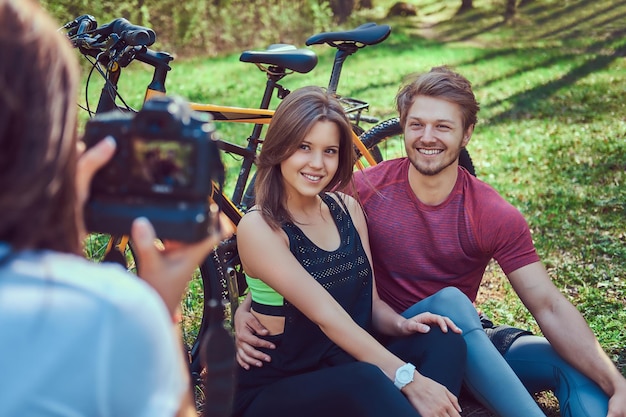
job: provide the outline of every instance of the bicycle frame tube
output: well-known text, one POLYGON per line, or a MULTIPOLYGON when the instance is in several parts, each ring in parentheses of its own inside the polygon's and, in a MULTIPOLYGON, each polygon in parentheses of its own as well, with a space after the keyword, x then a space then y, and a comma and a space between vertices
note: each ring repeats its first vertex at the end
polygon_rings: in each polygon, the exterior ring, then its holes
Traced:
POLYGON ((121 73, 121 68, 117 63, 113 63, 108 70, 108 76, 107 78, 108 82, 105 82, 99 97, 96 113, 100 113, 116 109, 118 108, 115 99, 117 92, 117 86, 121 73))
POLYGON ((190 103, 191 108, 198 111, 210 113, 215 121, 224 122, 250 123, 259 124, 269 124, 274 113, 274 110, 264 109, 246 108, 208 104, 190 103))

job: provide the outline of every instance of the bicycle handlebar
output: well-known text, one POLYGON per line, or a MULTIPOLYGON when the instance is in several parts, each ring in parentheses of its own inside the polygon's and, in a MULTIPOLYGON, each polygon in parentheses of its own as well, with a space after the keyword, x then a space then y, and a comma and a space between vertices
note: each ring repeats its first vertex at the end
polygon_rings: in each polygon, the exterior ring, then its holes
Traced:
POLYGON ((130 23, 126 18, 118 18, 108 23, 98 27, 96 19, 89 15, 82 15, 62 27, 69 30, 68 35, 71 39, 84 40, 83 45, 88 44, 100 46, 107 38, 115 35, 128 46, 151 46, 156 40, 156 34, 152 29, 130 23))
POLYGON ((126 18, 118 18, 102 26, 94 31, 104 36, 109 36, 112 34, 117 34, 128 46, 150 46, 156 41, 156 33, 150 28, 132 24, 126 18))

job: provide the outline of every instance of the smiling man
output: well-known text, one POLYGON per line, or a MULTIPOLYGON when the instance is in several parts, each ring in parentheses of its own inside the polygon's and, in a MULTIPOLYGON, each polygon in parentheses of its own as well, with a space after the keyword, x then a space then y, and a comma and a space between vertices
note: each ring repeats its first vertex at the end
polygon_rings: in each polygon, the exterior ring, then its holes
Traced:
POLYGON ((457 163, 459 155, 473 134, 479 108, 470 83, 466 78, 447 67, 435 67, 429 72, 413 77, 399 91, 396 102, 404 135, 407 157, 388 161, 357 174, 356 179, 359 197, 366 212, 377 287, 381 298, 403 315, 413 315, 424 309, 449 316, 463 331, 467 346, 466 385, 482 403, 503 416, 542 415, 527 392, 554 391, 559 401, 562 415, 570 417, 626 416, 626 381, 603 351, 582 316, 553 284, 536 252, 527 223, 519 211, 505 200, 490 186, 471 175, 457 163), (474 301, 485 270, 491 258, 497 261, 522 301, 535 318, 546 338, 529 335, 507 328, 496 349, 483 329, 475 310, 465 308, 464 296, 474 301), (436 293, 445 288, 443 297, 436 293))

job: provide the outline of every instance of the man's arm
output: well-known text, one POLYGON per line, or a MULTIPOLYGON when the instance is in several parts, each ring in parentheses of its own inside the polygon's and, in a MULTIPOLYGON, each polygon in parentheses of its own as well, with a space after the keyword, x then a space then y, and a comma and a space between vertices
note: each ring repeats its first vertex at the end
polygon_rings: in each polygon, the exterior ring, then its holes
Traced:
POLYGON ((536 320, 543 333, 556 351, 569 363, 598 384, 610 398, 608 417, 626 417, 626 380, 605 353, 580 312, 571 304, 552 282, 547 272, 541 262, 536 262, 518 269, 508 275, 509 280, 522 301, 536 320))

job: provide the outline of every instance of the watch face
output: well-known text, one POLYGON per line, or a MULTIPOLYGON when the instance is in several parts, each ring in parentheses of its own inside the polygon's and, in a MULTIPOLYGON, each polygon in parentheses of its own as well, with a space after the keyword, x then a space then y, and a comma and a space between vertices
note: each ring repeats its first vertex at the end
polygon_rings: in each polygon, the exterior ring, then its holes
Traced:
POLYGON ((399 381, 404 383, 409 382, 412 380, 413 373, 414 372, 408 369, 401 369, 398 374, 398 376, 397 376, 399 381))

